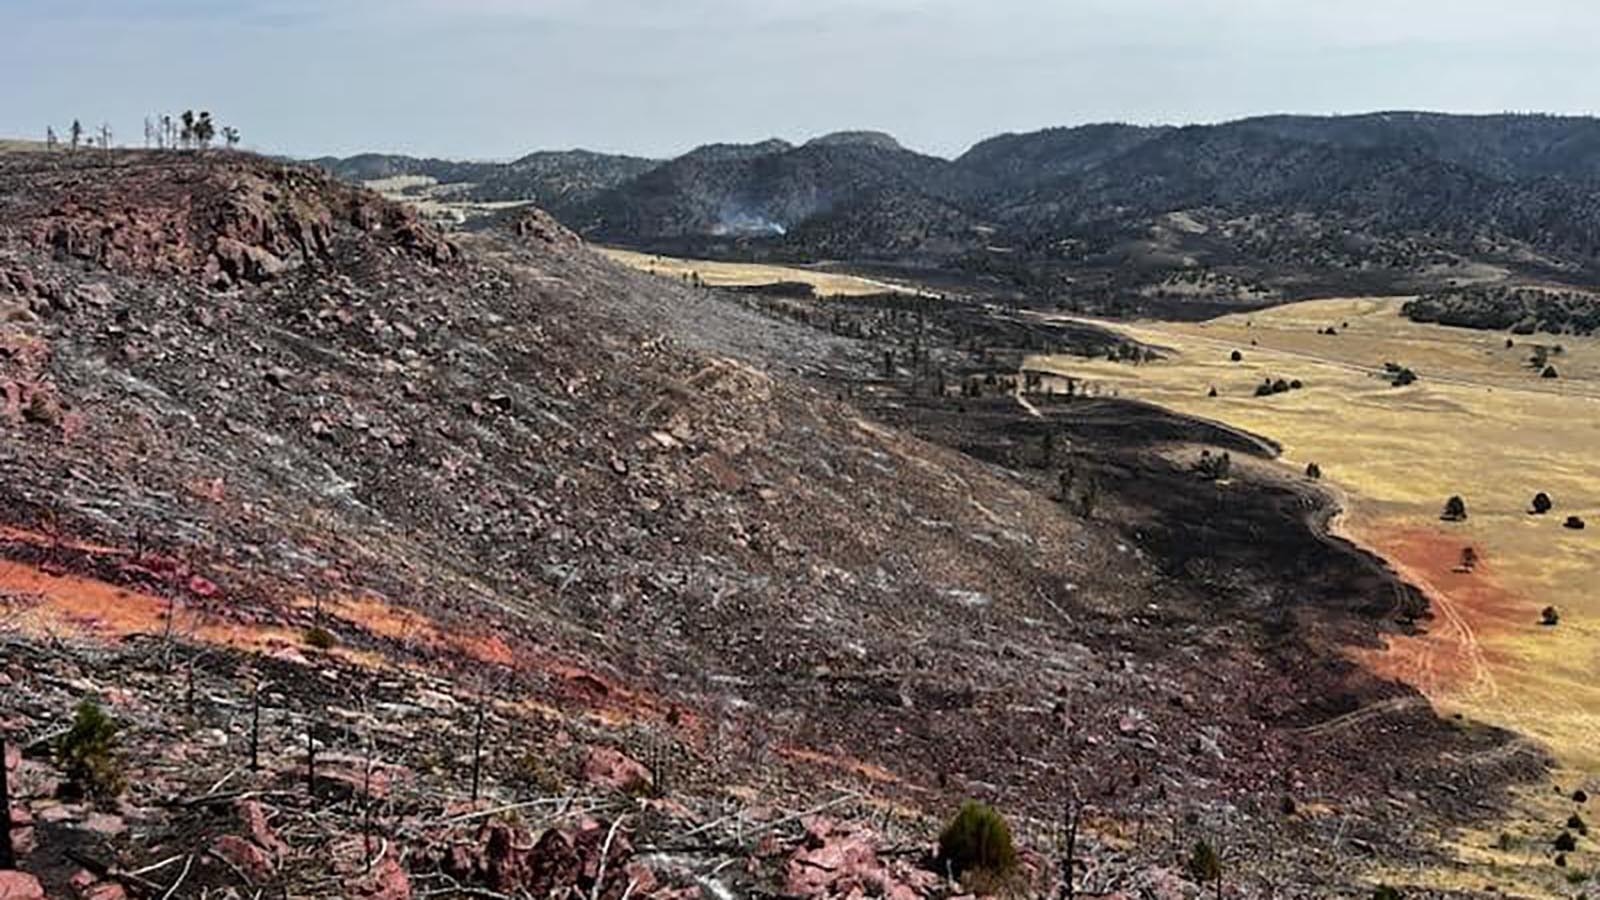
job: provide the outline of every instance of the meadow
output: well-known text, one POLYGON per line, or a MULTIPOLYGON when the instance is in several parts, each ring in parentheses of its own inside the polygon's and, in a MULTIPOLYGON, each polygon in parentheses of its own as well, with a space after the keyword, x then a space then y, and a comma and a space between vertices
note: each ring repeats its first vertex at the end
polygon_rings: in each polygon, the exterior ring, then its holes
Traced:
POLYGON ((1382 556, 1433 599, 1434 615, 1420 636, 1395 638, 1383 652, 1356 651, 1366 665, 1418 686, 1440 709, 1512 729, 1543 743, 1565 764, 1590 771, 1600 768, 1600 596, 1594 591, 1600 570, 1600 339, 1574 336, 1520 336, 1412 323, 1400 316, 1401 298, 1315 300, 1198 323, 1118 323, 1112 326, 1159 349, 1162 359, 1138 365, 1053 356, 1031 358, 1027 368, 1077 378, 1095 392, 1132 397, 1255 432, 1283 444, 1282 464, 1298 473, 1316 462, 1328 487, 1341 494, 1345 513, 1335 522, 1338 532, 1382 556), (1459 523, 1440 520, 1444 504, 1454 494, 1464 498, 1469 516, 1459 523), (1299 389, 1257 397, 1260 383, 1300 380, 1299 389), (1529 361, 1541 343, 1558 377, 1549 378, 1529 361), (1546 515, 1529 514, 1537 492, 1548 492, 1556 506, 1546 515), (1394 387, 1390 363, 1416 372, 1416 383, 1394 387), (1561 620, 1553 627, 1541 623, 1543 609, 1554 606, 1561 620), (1469 571, 1462 568, 1462 551, 1470 546, 1478 561, 1469 571), (1589 522, 1587 531, 1563 527, 1574 514, 1589 522))

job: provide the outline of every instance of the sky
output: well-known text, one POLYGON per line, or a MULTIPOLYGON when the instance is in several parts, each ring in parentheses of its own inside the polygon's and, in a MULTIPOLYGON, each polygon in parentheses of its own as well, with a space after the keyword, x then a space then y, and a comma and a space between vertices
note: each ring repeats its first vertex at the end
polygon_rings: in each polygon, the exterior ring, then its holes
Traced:
POLYGON ((1468 112, 1535 111, 1592 115, 1600 105, 1600 4, 1590 0, 623 0, 0 0, 0 137, 42 137, 46 126, 110 123, 117 142, 141 143, 144 115, 193 107, 237 127, 250 148, 299 156, 384 151, 469 159, 508 159, 533 150, 574 147, 666 157, 711 141, 801 140, 830 131, 863 128, 889 131, 915 149, 951 157, 991 134, 1089 122, 1191 123, 1278 112, 1333 113, 1410 109, 1468 112))

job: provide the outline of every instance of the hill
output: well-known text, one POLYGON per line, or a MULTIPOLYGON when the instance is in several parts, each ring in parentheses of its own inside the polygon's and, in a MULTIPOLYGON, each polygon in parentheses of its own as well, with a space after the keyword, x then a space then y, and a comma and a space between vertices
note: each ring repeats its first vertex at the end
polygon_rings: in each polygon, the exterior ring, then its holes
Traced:
POLYGON ((1421 292, 1452 279, 1465 282, 1519 278, 1588 283, 1600 276, 1600 175, 1594 163, 1600 123, 1589 118, 1385 113, 1350 117, 1269 117, 1182 128, 1105 124, 995 137, 950 162, 905 151, 884 136, 834 135, 797 148, 768 144, 731 154, 707 147, 560 212, 566 222, 594 239, 662 252, 730 259, 836 259, 933 265, 1011 288, 1032 300, 1110 312, 1145 304, 1176 276, 1262 284, 1274 295, 1297 296, 1326 291, 1421 292))
MULTIPOLYGON (((1106 397, 1017 396, 1020 356, 1044 348, 1144 359, 1141 347, 981 306, 904 296, 799 301, 692 289, 617 268, 535 210, 482 233, 446 237, 400 206, 311 169, 236 154, 17 154, 0 159, 0 428, 0 594, 10 778, 22 868, 55 897, 111 889, 178 896, 243 888, 304 896, 405 897, 449 893, 681 898, 735 895, 947 897, 962 891, 924 848, 961 800, 984 798, 1015 823, 1028 892, 1055 894, 1062 852, 1045 834, 1065 803, 1087 816, 1071 871, 1113 891, 1198 891, 1171 862, 1202 838, 1225 845, 1231 882, 1356 889, 1389 867, 1448 863, 1437 836, 1506 808, 1508 786, 1544 778, 1541 760, 1500 731, 1437 718, 1413 691, 1355 666, 1349 651, 1426 626, 1425 602, 1369 556, 1324 534, 1330 499, 1250 461, 1275 449, 1251 436, 1106 397), (1187 462, 1201 447, 1240 458, 1227 486, 1197 478, 1187 462), (75 733, 68 721, 89 700, 121 726, 110 742, 92 713, 75 733), (1370 869, 1335 848, 1359 840, 1370 869)), ((814 160, 879 161, 876 148, 813 148, 814 160)))

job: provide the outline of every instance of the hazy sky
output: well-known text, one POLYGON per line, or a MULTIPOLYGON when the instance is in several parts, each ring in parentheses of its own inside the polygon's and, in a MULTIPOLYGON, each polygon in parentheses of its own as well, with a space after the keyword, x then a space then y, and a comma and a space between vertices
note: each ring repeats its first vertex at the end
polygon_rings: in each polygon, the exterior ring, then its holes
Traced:
POLYGON ((1095 121, 1208 122, 1264 112, 1340 112, 1419 108, 1469 112, 1516 110, 1593 113, 1600 101, 1600 3, 1588 0, 250 0, 0 0, 0 136, 42 136, 46 124, 111 122, 119 140, 139 139, 145 112, 208 107, 258 149, 302 155, 380 150, 472 158, 511 157, 532 149, 574 146, 666 156, 711 140, 797 139, 844 128, 887 129, 915 148, 951 156, 989 134, 1095 121))

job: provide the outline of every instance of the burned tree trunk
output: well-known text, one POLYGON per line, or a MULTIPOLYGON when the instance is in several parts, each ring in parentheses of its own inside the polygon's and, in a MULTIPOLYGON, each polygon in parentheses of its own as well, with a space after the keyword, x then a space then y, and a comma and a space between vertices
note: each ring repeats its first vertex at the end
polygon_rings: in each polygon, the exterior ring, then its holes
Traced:
POLYGON ((11 833, 11 810, 9 788, 9 772, 6 764, 7 744, 3 737, 0 737, 0 870, 9 870, 17 868, 11 833))

